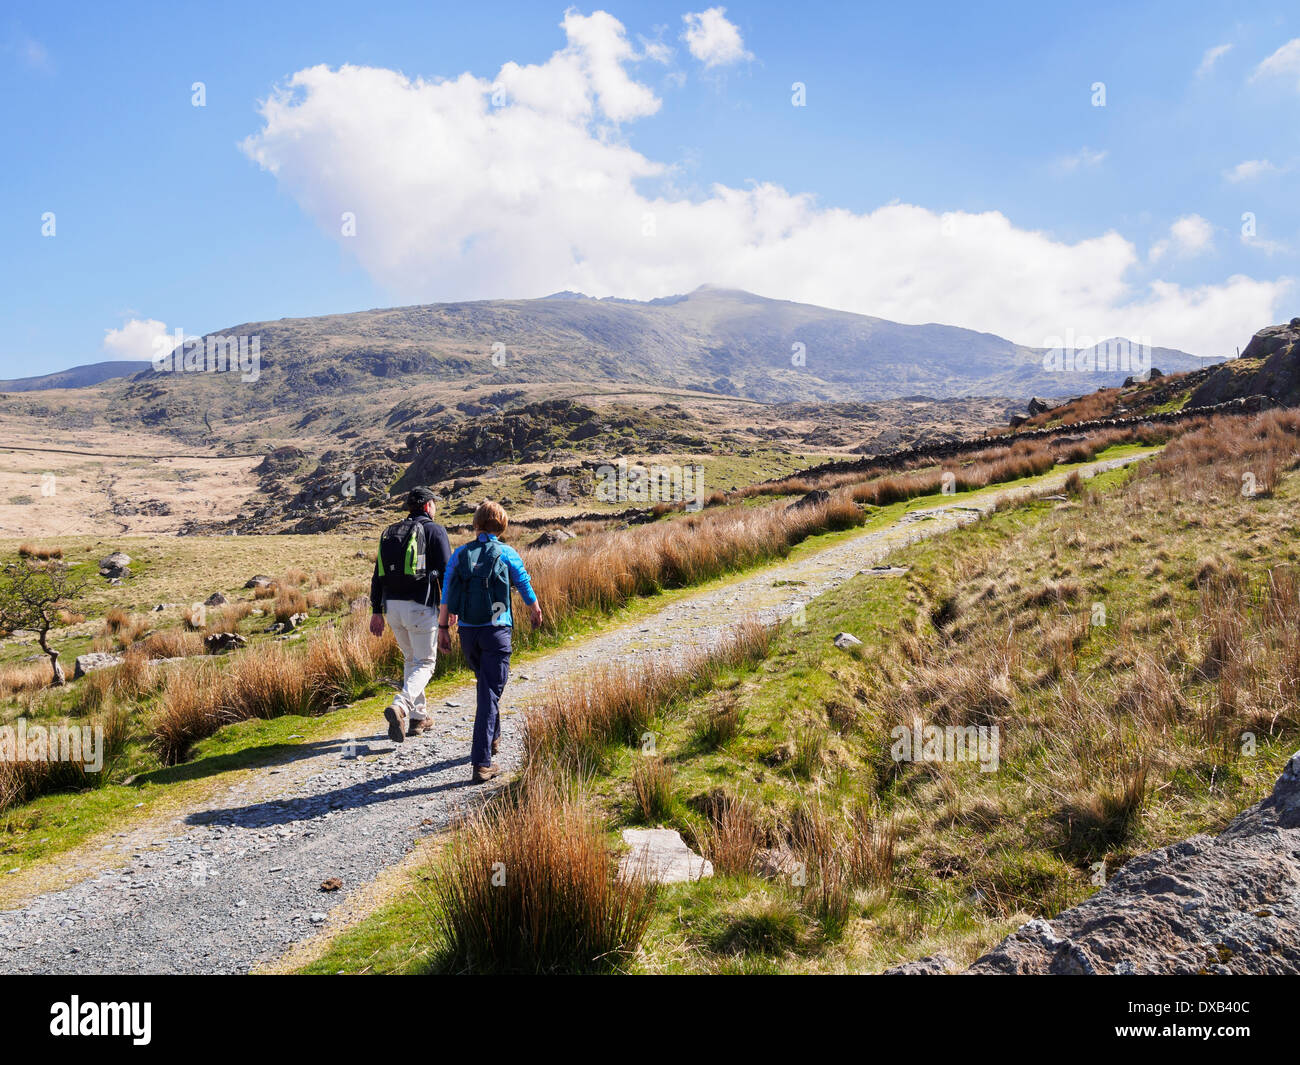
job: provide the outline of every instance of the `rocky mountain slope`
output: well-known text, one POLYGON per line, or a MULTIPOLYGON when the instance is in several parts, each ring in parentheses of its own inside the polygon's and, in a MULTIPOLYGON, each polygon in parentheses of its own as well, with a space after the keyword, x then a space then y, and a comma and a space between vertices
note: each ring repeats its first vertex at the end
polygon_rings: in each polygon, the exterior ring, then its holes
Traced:
POLYGON ((130 376, 152 368, 150 362, 136 360, 116 360, 76 366, 62 371, 38 376, 7 380, 0 380, 0 392, 29 392, 73 388, 85 388, 107 381, 130 376))
MULTIPOLYGON (((115 392, 117 418, 151 427, 198 430, 217 421, 244 422, 287 411, 326 412, 347 398, 400 388, 412 403, 430 386, 474 387, 563 382, 614 382, 745 397, 763 402, 873 400, 920 394, 934 397, 1053 394, 1120 383, 1129 370, 1059 373, 1044 369, 1043 352, 990 334, 944 325, 911 325, 708 286, 686 295, 642 302, 576 296, 427 305, 230 326, 218 335, 260 338, 260 372, 256 381, 243 382, 234 374, 142 372, 115 392)), ((1204 361, 1166 348, 1154 355, 1166 373, 1200 367, 1204 361)))

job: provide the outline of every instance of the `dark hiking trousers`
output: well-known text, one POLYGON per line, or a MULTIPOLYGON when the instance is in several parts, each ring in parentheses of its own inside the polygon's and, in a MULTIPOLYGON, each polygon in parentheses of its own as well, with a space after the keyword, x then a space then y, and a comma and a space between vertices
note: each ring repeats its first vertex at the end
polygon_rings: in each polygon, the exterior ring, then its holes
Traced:
POLYGON ((492 764, 491 743, 500 735, 499 700, 507 682, 512 645, 512 630, 510 626, 483 625, 479 626, 459 626, 460 643, 466 660, 475 673, 477 682, 477 705, 471 752, 471 762, 473 766, 486 767, 492 764))

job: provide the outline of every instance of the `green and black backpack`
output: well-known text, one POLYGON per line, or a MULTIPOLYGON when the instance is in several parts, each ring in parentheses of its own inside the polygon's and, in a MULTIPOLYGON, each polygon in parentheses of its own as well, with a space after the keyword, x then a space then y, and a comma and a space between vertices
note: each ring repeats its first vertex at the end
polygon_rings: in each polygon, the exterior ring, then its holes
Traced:
POLYGON ((390 598, 410 599, 430 605, 437 605, 439 590, 437 586, 440 575, 427 570, 427 555, 429 542, 428 527, 433 523, 425 516, 412 516, 389 526, 381 535, 376 565, 378 573, 383 577, 385 591, 390 598))

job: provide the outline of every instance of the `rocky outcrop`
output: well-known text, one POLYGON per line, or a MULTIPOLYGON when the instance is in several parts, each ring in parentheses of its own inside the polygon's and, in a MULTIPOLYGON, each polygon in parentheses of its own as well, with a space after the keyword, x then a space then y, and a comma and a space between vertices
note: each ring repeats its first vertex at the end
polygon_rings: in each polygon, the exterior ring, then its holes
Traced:
POLYGON ((115 580, 130 576, 129 566, 131 562, 131 557, 123 552, 114 552, 100 560, 98 569, 99 575, 111 580, 115 580))
POLYGON ((1050 920, 1032 919, 966 970, 978 974, 1300 974, 1300 752, 1295 753, 1266 799, 1242 813, 1216 838, 1200 835, 1129 861, 1095 896, 1050 920))
POLYGON ((1192 394, 1188 405, 1203 405, 1250 397, 1265 397, 1278 404, 1290 406, 1300 403, 1300 316, 1285 324, 1271 326, 1257 332, 1238 358, 1220 366, 1192 394))

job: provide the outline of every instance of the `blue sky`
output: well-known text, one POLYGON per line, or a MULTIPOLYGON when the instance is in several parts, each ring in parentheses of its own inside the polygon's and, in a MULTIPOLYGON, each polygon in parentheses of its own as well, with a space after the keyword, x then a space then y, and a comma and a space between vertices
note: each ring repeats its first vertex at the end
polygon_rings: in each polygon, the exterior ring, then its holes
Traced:
POLYGON ((144 357, 160 329, 202 333, 251 321, 447 299, 539 296, 562 288, 647 299, 711 282, 907 321, 948 321, 1040 345, 1054 335, 1134 335, 1205 354, 1230 352, 1260 326, 1300 313, 1297 256, 1300 245, 1300 12, 1285 4, 954 4, 620 3, 566 9, 560 4, 123 4, 9 3, 0 17, 0 123, 12 156, 1 172, 0 379, 115 357, 144 357), (204 82, 205 107, 192 106, 192 83, 204 82), (42 235, 44 213, 54 212, 54 236, 42 235))

